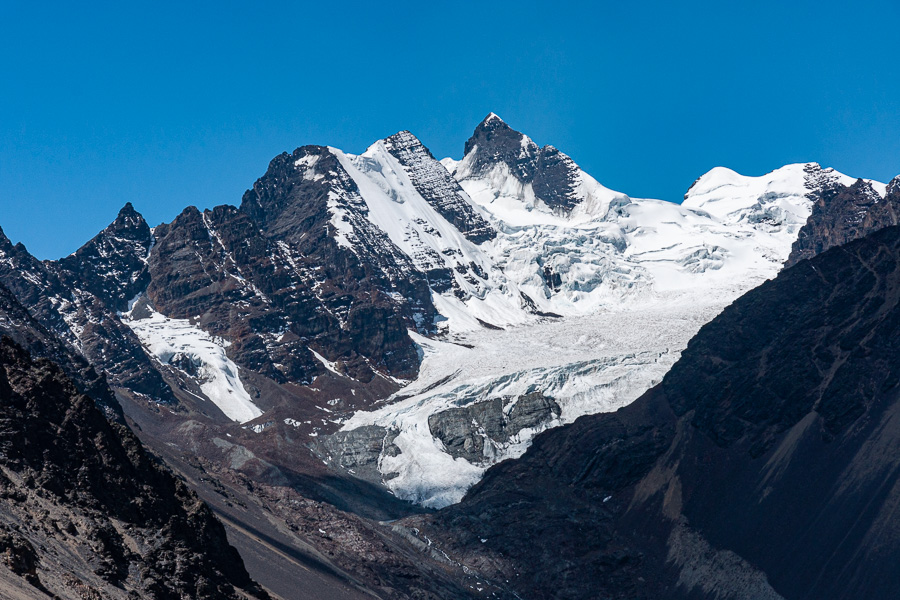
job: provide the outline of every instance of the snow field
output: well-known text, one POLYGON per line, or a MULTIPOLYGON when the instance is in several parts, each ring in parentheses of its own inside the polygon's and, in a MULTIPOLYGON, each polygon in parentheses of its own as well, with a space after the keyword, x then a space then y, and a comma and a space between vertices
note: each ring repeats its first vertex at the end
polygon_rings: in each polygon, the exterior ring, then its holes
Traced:
POLYGON ((198 370, 197 380, 204 395, 218 407, 228 418, 241 423, 250 421, 262 415, 262 411, 255 405, 241 383, 238 367, 226 354, 225 349, 227 343, 210 335, 184 319, 173 319, 151 310, 151 316, 135 320, 130 313, 121 314, 123 322, 132 329, 148 352, 163 364, 168 364, 175 358, 190 360, 198 370))

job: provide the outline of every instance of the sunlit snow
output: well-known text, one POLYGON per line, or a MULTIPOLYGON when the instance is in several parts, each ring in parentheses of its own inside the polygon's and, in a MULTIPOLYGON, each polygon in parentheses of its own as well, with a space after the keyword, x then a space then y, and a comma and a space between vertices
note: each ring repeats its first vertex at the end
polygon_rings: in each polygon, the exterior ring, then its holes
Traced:
POLYGON ((149 353, 164 364, 169 364, 173 358, 181 357, 194 363, 199 374, 196 378, 204 395, 211 401, 230 419, 242 423, 252 420, 262 415, 262 411, 255 405, 241 383, 237 365, 226 355, 225 348, 226 342, 212 336, 195 326, 187 319, 173 319, 151 310, 149 317, 136 319, 129 313, 122 314, 122 320, 133 330, 149 353))
MULTIPOLYGON (((456 293, 432 294, 436 308, 446 319, 443 339, 429 339, 410 332, 425 356, 418 378, 395 395, 399 400, 372 412, 358 412, 343 426, 345 430, 372 424, 397 430, 397 452, 383 453, 378 464, 388 487, 399 497, 438 508, 458 501, 491 464, 521 455, 540 430, 570 422, 582 415, 614 410, 629 403, 662 379, 696 331, 736 298, 778 273, 811 209, 807 171, 818 166, 790 165, 761 177, 744 177, 724 168, 713 169, 693 186, 682 205, 657 200, 635 199, 605 188, 579 169, 575 188, 581 203, 569 214, 551 211, 501 163, 481 177, 468 176, 468 159, 440 161, 461 182, 465 197, 499 232, 495 239, 476 246, 463 238, 415 192, 399 164, 377 143, 359 157, 342 154, 338 158, 358 184, 372 220, 410 257, 460 255, 483 266, 488 278, 479 290, 459 282, 470 295, 461 300, 456 293), (478 464, 450 456, 429 429, 428 416, 446 409, 498 397, 513 398, 538 390, 560 403, 561 417, 501 444, 486 439, 484 460, 478 464), (559 276, 559 288, 550 286, 544 270, 559 276), (440 236, 427 236, 428 227, 440 230, 440 236), (484 328, 482 322, 504 328, 500 331, 484 328)), ((815 172, 847 185, 854 180, 829 169, 815 172)))

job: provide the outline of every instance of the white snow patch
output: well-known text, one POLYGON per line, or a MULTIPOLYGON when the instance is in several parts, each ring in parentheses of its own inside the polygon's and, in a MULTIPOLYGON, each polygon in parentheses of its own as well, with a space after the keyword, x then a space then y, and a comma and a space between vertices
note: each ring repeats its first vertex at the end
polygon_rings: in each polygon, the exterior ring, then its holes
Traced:
POLYGON ((320 354, 310 349, 315 358, 321 362, 325 367, 329 371, 344 378, 345 375, 338 370, 335 362, 331 362, 326 359, 320 354))
POLYGON ((346 211, 340 204, 341 197, 331 189, 328 193, 327 207, 331 215, 330 222, 336 231, 334 238, 338 245, 353 250, 353 245, 350 240, 353 238, 353 228, 346 211))
POLYGON ((199 373, 197 380, 204 395, 218 407, 229 418, 242 424, 263 415, 262 411, 252 401, 241 382, 237 365, 226 356, 224 340, 211 336, 185 319, 171 319, 151 309, 151 316, 141 319, 134 319, 130 313, 121 313, 122 321, 132 329, 149 353, 164 364, 169 364, 173 358, 180 357, 193 361, 199 373))

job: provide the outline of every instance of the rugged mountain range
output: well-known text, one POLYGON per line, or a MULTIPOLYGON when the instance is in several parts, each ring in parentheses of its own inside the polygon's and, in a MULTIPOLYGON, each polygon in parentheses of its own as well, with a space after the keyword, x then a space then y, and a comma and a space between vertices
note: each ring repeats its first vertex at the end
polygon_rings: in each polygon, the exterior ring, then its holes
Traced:
MULTIPOLYGON (((399 132, 354 155, 330 147, 308 146, 277 156, 237 206, 185 210, 170 223, 151 228, 129 203, 107 228, 68 258, 41 262, 0 234, 0 328, 33 354, 55 360, 78 391, 88 394, 113 422, 126 423, 217 511, 255 578, 286 598, 302 588, 344 599, 371 592, 385 597, 541 596, 556 588, 569 597, 590 597, 576 575, 580 564, 594 570, 587 581, 602 577, 610 594, 660 594, 681 577, 666 557, 670 521, 680 523, 677 543, 695 554, 707 547, 726 548, 735 564, 757 564, 755 555, 723 544, 707 529, 685 524, 688 512, 661 519, 647 497, 628 505, 651 507, 631 512, 612 502, 650 475, 663 452, 706 409, 717 426, 734 408, 695 395, 673 409, 660 391, 680 376, 670 368, 700 360, 687 342, 729 304, 789 266, 776 283, 821 252, 896 223, 900 186, 850 178, 815 164, 789 165, 758 178, 717 167, 696 181, 680 204, 630 197, 603 187, 557 148, 539 146, 491 113, 476 129, 461 160, 437 160, 410 132, 399 132), (534 518, 542 509, 549 517, 539 533, 571 550, 547 559, 518 544, 499 524, 534 518), (611 531, 593 541, 563 539, 566 520, 611 531), (613 531, 626 515, 649 522, 639 541, 613 531), (596 461, 615 479, 607 488, 592 479, 596 461), (581 418, 622 408, 662 381, 647 397, 612 416, 581 418), (525 566, 537 559, 548 563, 520 581, 525 566), (583 431, 587 445, 574 446, 573 431, 583 431), (586 479, 566 479, 577 466, 586 479)), ((703 589, 681 582, 680 588, 702 596, 737 593, 726 586, 703 589)), ((741 572, 768 594, 756 567, 741 572)), ((769 441, 784 433, 776 428, 763 435, 769 441)), ((695 377, 710 365, 685 368, 695 377)))
MULTIPOLYGON (((68 258, 41 262, 0 236, 0 278, 44 327, 106 376, 119 394, 166 411, 205 415, 220 425, 251 422, 263 446, 281 445, 285 437, 312 436, 317 452, 331 467, 388 488, 399 497, 438 507, 458 500, 492 463, 521 454, 538 431, 628 403, 662 377, 696 330, 732 300, 778 271, 815 201, 853 184, 853 180, 817 165, 791 165, 756 179, 718 168, 696 181, 682 204, 632 198, 601 186, 555 147, 540 147, 492 113, 474 130, 461 161, 439 161, 408 131, 378 141, 359 157, 328 147, 306 146, 275 158, 238 207, 224 205, 202 212, 190 206, 172 222, 152 229, 128 203, 112 224, 68 258), (518 398, 538 398, 546 400, 511 411, 518 398), (461 407, 483 416, 470 419, 454 409, 461 407)), ((289 448, 277 461, 289 463, 306 448, 289 448)), ((878 198, 883 184, 859 182, 878 198)))

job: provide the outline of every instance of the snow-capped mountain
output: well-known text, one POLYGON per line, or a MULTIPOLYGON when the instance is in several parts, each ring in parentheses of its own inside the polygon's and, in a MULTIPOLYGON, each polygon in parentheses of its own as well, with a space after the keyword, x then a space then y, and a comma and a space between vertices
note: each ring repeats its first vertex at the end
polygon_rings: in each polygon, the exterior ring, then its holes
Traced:
MULTIPOLYGON (((190 206, 171 222, 151 229, 129 203, 110 226, 70 257, 45 263, 0 238, 0 279, 40 323, 105 374, 122 397, 178 420, 201 420, 220 431, 252 432, 242 445, 267 454, 266 469, 293 464, 310 444, 329 470, 385 485, 398 497, 436 507, 457 501, 492 463, 521 455, 537 432, 629 403, 663 377, 695 332, 737 297, 779 272, 815 204, 836 190, 885 197, 885 185, 858 181, 814 164, 789 165, 760 177, 745 177, 719 167, 698 179, 681 204, 631 197, 604 187, 552 146, 541 147, 491 113, 474 131, 461 160, 437 160, 415 136, 405 131, 378 141, 359 156, 325 146, 305 146, 277 156, 236 207, 225 205, 203 211, 190 206)), ((165 443, 197 445, 196 427, 172 428, 165 443)), ((879 205, 873 196, 860 209, 879 205)))
POLYGON ((445 319, 442 339, 415 338, 425 357, 418 377, 382 408, 355 414, 326 448, 338 463, 359 472, 376 465, 370 477, 383 480, 398 496, 437 507, 457 501, 492 463, 522 454, 536 433, 586 414, 616 410, 659 382, 694 334, 733 300, 779 271, 822 189, 850 185, 855 180, 814 164, 789 165, 761 177, 745 177, 721 167, 710 171, 692 186, 681 205, 657 200, 635 199, 603 187, 557 149, 539 146, 492 114, 477 128, 461 161, 443 160, 463 189, 467 200, 498 233, 464 255, 475 256, 487 275, 480 290, 467 296, 434 293, 435 307, 445 319), (524 422, 511 417, 520 399, 536 393, 554 400, 531 411, 524 422), (366 443, 382 449, 377 459, 360 455, 350 431, 365 431, 366 443))
MULTIPOLYGON (((647 550, 667 565, 662 576, 653 562, 631 561, 664 526, 704 481, 711 449, 744 430, 753 455, 781 435, 785 442, 769 460, 751 460, 766 476, 784 471, 783 451, 800 457, 792 422, 816 438, 815 419, 823 419, 827 452, 844 452, 831 437, 863 414, 874 389, 891 395, 889 368, 878 384, 852 361, 882 365, 856 330, 888 331, 896 232, 900 207, 900 177, 889 184, 854 179, 815 164, 789 165, 755 178, 717 167, 697 180, 680 204, 632 197, 602 186, 561 151, 534 142, 491 114, 476 129, 460 160, 436 160, 416 137, 405 131, 376 142, 359 155, 324 146, 305 146, 275 157, 238 206, 188 207, 171 222, 152 228, 129 203, 108 227, 67 258, 41 262, 0 234, 0 330, 34 355, 58 362, 66 376, 46 378, 47 363, 22 363, 15 385, 62 405, 85 391, 118 427, 125 423, 233 526, 229 532, 254 578, 281 591, 347 582, 385 596, 514 598, 556 589, 561 577, 577 597, 593 597, 593 580, 569 577, 572 555, 606 573, 613 588, 627 575, 669 587, 667 542, 719 561, 684 528, 647 550), (683 456, 687 496, 669 477, 668 445, 682 449, 680 430, 702 444, 683 456), (637 502, 651 502, 647 532, 624 520, 625 495, 640 478, 637 502), (806 307, 821 304, 851 320, 806 327, 806 307), (852 370, 828 381, 828 402, 810 405, 825 370, 852 370), (831 331, 828 345, 796 344, 793 338, 831 331), (73 382, 65 395, 40 393, 65 379, 73 382), (515 520, 537 523, 534 535, 520 537, 515 520), (781 378, 777 393, 753 381, 769 381, 769 368, 781 378), (295 566, 298 556, 323 567, 312 574, 295 566), (750 386, 739 402, 717 392, 750 386), (668 485, 660 515, 653 498, 660 485, 668 485), (544 565, 531 580, 517 574, 536 562, 544 565), (741 349, 758 342, 764 350, 757 361, 741 349), (570 550, 548 558, 557 539, 570 550), (857 250, 815 256, 835 245, 857 250), (621 525, 623 546, 607 534, 621 525), (753 300, 778 289, 764 304, 753 300), (778 274, 776 282, 748 291, 778 274), (586 535, 570 534, 576 522, 586 535)), ((742 490, 744 480, 717 489, 693 510, 742 506, 706 531, 724 532, 767 499, 790 491, 794 476, 781 478, 780 489, 716 504, 721 489, 742 490)), ((717 473, 729 479, 740 453, 730 453, 717 473)), ((47 455, 39 448, 31 454, 39 467, 47 455)), ((743 586, 745 570, 727 580, 743 586)))

